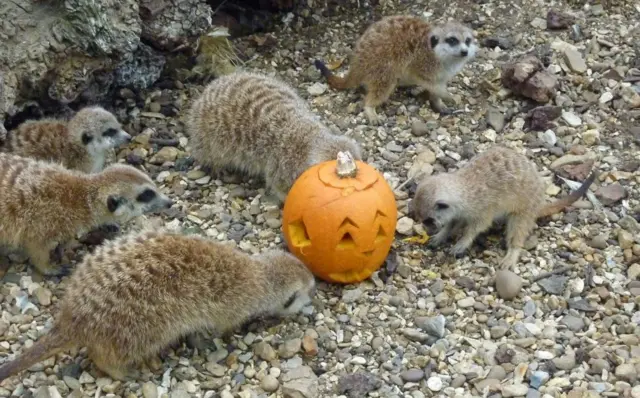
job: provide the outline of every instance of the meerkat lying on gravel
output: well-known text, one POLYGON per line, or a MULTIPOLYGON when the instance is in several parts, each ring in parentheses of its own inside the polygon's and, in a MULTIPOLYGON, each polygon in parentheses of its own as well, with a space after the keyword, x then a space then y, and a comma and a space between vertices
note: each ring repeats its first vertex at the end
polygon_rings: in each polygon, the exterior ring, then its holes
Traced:
POLYGON ((15 129, 8 132, 4 141, 0 143, 0 151, 44 161, 59 163, 68 168, 88 173, 100 172, 104 167, 109 151, 129 141, 132 137, 124 131, 114 115, 101 107, 93 106, 83 108, 68 122, 60 120, 48 119, 24 122, 15 129))
POLYGON ((544 182, 538 172, 534 163, 525 156, 513 150, 501 147, 494 147, 472 158, 469 163, 455 172, 439 174, 427 177, 418 184, 414 199, 410 206, 410 211, 415 219, 424 223, 430 233, 438 231, 430 239, 430 245, 434 247, 444 242, 453 231, 462 230, 462 236, 452 248, 452 254, 460 256, 468 249, 479 234, 489 229, 495 220, 506 217, 507 221, 506 241, 508 250, 501 263, 501 267, 510 268, 516 264, 525 241, 535 226, 537 219, 557 213, 573 203, 585 194, 596 177, 594 170, 580 188, 563 198, 550 203, 546 203, 544 182))
POLYGON ((444 24, 432 26, 420 17, 400 15, 386 17, 372 24, 357 41, 350 62, 349 70, 344 77, 334 76, 321 60, 316 60, 315 65, 327 80, 330 87, 337 89, 354 88, 364 84, 367 92, 364 101, 364 111, 371 124, 379 124, 381 120, 374 108, 386 102, 397 86, 419 86, 412 91, 414 95, 428 90, 430 104, 435 111, 447 115, 453 111, 444 105, 442 99, 452 103, 453 99, 448 91, 447 84, 476 54, 477 47, 472 30, 456 22, 448 22, 444 24))
POLYGON ((269 251, 259 255, 251 256, 225 245, 192 235, 187 236, 173 233, 144 231, 119 237, 97 248, 94 253, 87 255, 71 277, 51 330, 13 360, 7 362, 0 367, 0 382, 57 353, 76 347, 87 347, 89 357, 100 370, 117 380, 124 380, 136 373, 130 366, 155 359, 160 351, 181 337, 193 332, 210 329, 221 334, 234 329, 249 319, 263 315, 284 316, 296 313, 309 304, 315 293, 315 279, 309 270, 293 255, 280 251, 269 251))
POLYGON ((0 244, 22 248, 26 250, 32 264, 44 275, 60 274, 67 271, 50 263, 50 253, 59 243, 63 243, 100 225, 126 222, 142 214, 171 206, 171 200, 159 192, 150 178, 144 173, 131 166, 118 164, 109 166, 99 173, 89 174, 67 169, 60 165, 9 154, 0 153, 0 244))
POLYGON ((193 103, 186 121, 186 125, 194 158, 203 165, 216 169, 231 168, 265 178, 267 187, 283 202, 294 182, 304 170, 315 164, 336 159, 339 151, 349 151, 356 159, 361 160, 361 149, 353 139, 332 133, 309 108, 305 101, 290 87, 277 79, 252 72, 237 72, 217 78, 209 84, 199 98, 193 103))

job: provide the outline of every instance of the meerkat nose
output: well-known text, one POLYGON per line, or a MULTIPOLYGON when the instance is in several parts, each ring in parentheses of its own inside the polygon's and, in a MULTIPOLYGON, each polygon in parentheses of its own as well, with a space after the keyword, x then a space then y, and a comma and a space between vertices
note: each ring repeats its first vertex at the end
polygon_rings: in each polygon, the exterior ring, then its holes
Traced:
POLYGON ((461 50, 461 56, 466 57, 468 54, 468 50, 464 49, 466 50, 461 50))
POLYGON ((132 138, 130 134, 123 130, 121 130, 121 134, 124 138, 126 142, 130 142, 132 138))
POLYGON ((167 201, 166 199, 165 206, 167 208, 171 208, 173 204, 173 201, 169 199, 167 201))

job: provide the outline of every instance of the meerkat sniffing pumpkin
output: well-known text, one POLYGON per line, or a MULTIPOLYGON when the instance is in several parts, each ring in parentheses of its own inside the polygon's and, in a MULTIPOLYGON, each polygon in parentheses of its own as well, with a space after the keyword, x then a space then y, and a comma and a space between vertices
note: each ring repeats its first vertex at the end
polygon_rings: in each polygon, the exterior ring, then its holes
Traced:
POLYGON ((501 263, 502 267, 509 268, 516 264, 525 241, 534 228, 537 219, 555 214, 573 203, 585 194, 596 177, 594 170, 579 188, 565 197, 550 203, 546 201, 544 183, 535 166, 526 156, 508 148, 495 147, 478 155, 457 171, 450 173, 441 173, 427 177, 419 183, 413 200, 410 205, 410 211, 416 220, 424 223, 430 234, 436 232, 430 239, 430 245, 434 247, 442 243, 454 232, 462 232, 461 236, 452 249, 452 254, 460 256, 469 248, 477 236, 490 228, 494 221, 502 217, 507 217, 507 252, 501 263))
POLYGON ((251 175, 264 177, 268 188, 282 201, 298 176, 313 164, 335 159, 339 151, 349 151, 356 159, 361 160, 361 150, 359 145, 349 137, 333 134, 309 108, 305 101, 290 87, 278 79, 255 73, 242 71, 220 77, 209 84, 201 95, 193 104, 186 121, 186 125, 194 158, 205 166, 218 169, 231 168, 251 175))
POLYGON ((104 168, 109 151, 129 141, 132 137, 123 130, 121 125, 113 114, 98 106, 84 107, 69 121, 47 119, 26 121, 13 130, 8 132, 5 139, 0 144, 0 151, 45 161, 59 163, 68 168, 88 173, 98 172, 104 168))
POLYGON ((397 86, 418 86, 412 93, 417 94, 423 91, 428 91, 430 104, 435 111, 444 114, 450 114, 452 110, 444 105, 443 100, 452 102, 452 98, 447 88, 447 84, 476 54, 477 46, 471 29, 456 22, 449 22, 439 25, 431 25, 420 17, 404 15, 386 17, 372 24, 357 41, 350 62, 349 70, 344 77, 334 76, 322 61, 316 60, 315 65, 328 81, 329 86, 335 89, 355 88, 363 84, 366 88, 366 95, 364 99, 364 111, 371 124, 378 124, 381 120, 375 108, 387 101, 397 86))
POLYGON ((290 253, 274 250, 251 256, 229 246, 211 241, 203 237, 158 231, 143 231, 122 236, 101 246, 85 257, 71 277, 59 306, 52 329, 14 359, 0 366, 0 382, 57 353, 73 348, 87 347, 88 356, 100 370, 117 380, 125 380, 136 373, 132 366, 155 359, 161 350, 189 333, 209 330, 221 334, 232 331, 250 319, 260 316, 286 316, 298 313, 302 308, 310 304, 316 290, 314 277, 308 269, 290 253))
POLYGON ((101 225, 123 223, 143 214, 171 206, 171 200, 159 191, 150 178, 144 173, 129 165, 112 164, 99 173, 89 174, 67 169, 58 164, 40 161, 11 154, 0 153, 0 244, 22 248, 26 250, 32 264, 43 274, 54 275, 65 271, 50 262, 50 252, 60 244, 101 225))

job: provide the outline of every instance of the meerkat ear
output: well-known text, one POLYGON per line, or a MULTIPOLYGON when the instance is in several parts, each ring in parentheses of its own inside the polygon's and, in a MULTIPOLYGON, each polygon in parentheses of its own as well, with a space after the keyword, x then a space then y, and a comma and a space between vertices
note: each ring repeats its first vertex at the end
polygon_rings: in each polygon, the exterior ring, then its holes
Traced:
POLYGON ((111 213, 115 212, 122 203, 123 202, 123 198, 115 196, 116 195, 110 195, 107 199, 107 205, 108 209, 111 213))
POLYGON ((436 203, 436 207, 438 210, 442 210, 447 209, 449 208, 449 204, 448 204, 443 201, 437 201, 436 203))
POLYGON ((84 132, 81 137, 82 143, 85 145, 89 144, 93 139, 93 136, 86 132, 84 132))
POLYGON ((430 37, 430 44, 432 49, 438 45, 439 40, 437 36, 434 35, 430 37))

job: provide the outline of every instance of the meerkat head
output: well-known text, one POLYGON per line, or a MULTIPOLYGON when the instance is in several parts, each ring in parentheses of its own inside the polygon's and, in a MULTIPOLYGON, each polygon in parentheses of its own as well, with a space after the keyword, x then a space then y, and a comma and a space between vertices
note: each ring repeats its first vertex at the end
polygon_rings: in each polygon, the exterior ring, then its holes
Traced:
POLYGON ((258 260, 265 265, 265 274, 267 279, 267 283, 272 294, 266 302, 268 307, 263 315, 278 316, 286 316, 298 313, 303 308, 310 304, 316 292, 316 285, 315 278, 306 266, 292 254, 281 250, 269 250, 257 256, 258 260))
POLYGON ((460 190, 457 189, 456 182, 449 173, 426 177, 418 184, 414 198, 409 205, 409 210, 411 217, 424 225, 430 235, 441 229, 445 226, 457 220, 463 211, 462 207, 463 203, 460 194, 460 190))
POLYGON ((346 136, 330 133, 326 133, 323 137, 312 144, 312 153, 310 154, 308 166, 319 163, 331 160, 336 160, 339 152, 349 151, 355 160, 362 160, 362 151, 359 144, 352 138, 346 136))
POLYGON ((94 106, 81 109, 68 123, 70 134, 92 154, 100 154, 112 148, 117 147, 131 139, 131 136, 123 130, 121 125, 113 114, 100 107, 94 106))
POLYGON ((475 40, 473 31, 469 28, 456 22, 448 22, 442 25, 435 26, 432 30, 429 37, 430 45, 436 56, 443 64, 453 64, 466 63, 474 57, 477 51, 477 45, 475 40))
POLYGON ((106 208, 106 213, 110 219, 125 222, 143 214, 171 207, 173 203, 167 196, 161 193, 147 174, 129 165, 114 164, 109 166, 94 177, 98 182, 101 200, 106 208))

